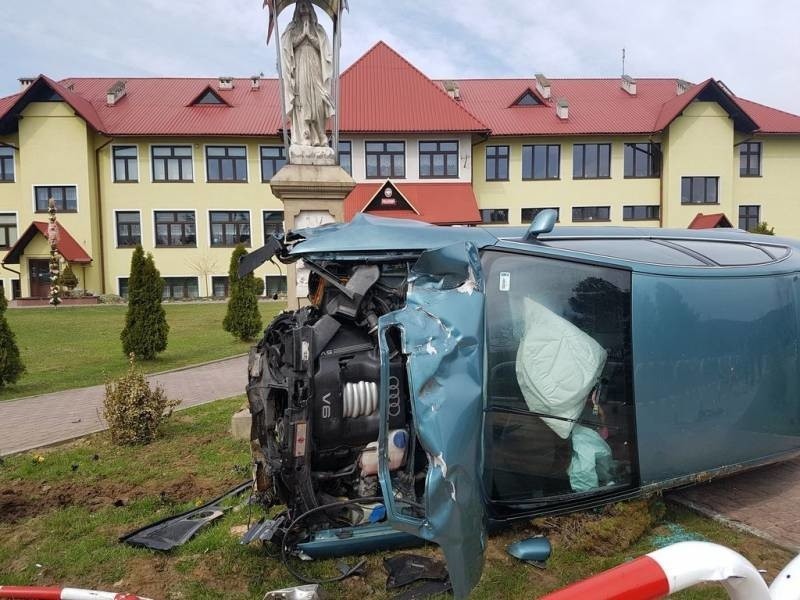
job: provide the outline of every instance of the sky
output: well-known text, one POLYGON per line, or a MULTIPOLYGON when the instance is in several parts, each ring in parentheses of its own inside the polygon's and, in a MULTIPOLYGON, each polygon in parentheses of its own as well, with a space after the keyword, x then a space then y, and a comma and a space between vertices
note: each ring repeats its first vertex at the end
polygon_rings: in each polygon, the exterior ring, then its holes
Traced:
MULTIPOLYGON (((517 0, 349 0, 350 10, 343 19, 342 66, 348 66, 380 39, 386 42, 431 78, 451 79, 478 77, 531 77, 540 71, 549 77, 616 77, 622 73, 621 50, 626 49, 626 72, 633 77, 677 77, 696 83, 711 77, 721 80, 737 95, 800 115, 800 44, 796 32, 800 17, 800 4, 794 0, 775 0, 765 3, 736 0, 517 0)), ((265 46, 266 14, 257 0, 5 0, 0 23, 0 96, 18 91, 17 78, 43 73, 57 79, 72 76, 201 76, 275 74, 275 45, 265 46)), ((281 15, 283 25, 290 19, 291 10, 281 15)))

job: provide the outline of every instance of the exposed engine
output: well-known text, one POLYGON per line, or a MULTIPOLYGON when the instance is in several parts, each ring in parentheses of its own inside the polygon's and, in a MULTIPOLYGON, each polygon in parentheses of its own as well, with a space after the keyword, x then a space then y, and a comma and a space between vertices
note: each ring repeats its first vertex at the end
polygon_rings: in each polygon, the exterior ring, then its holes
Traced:
MULTIPOLYGON (((313 530, 331 525, 355 525, 380 519, 378 461, 380 358, 377 333, 379 316, 404 306, 409 265, 404 262, 376 265, 327 263, 322 265, 308 264, 312 272, 309 281, 311 306, 280 314, 269 326, 250 358, 248 394, 253 421, 252 447, 256 465, 256 485, 265 505, 286 504, 290 521, 319 507, 338 505, 337 510, 319 509, 305 525, 313 530)), ((389 339, 388 455, 394 496, 414 505, 421 491, 421 481, 427 462, 416 441, 412 423, 404 361, 397 339, 389 339)))

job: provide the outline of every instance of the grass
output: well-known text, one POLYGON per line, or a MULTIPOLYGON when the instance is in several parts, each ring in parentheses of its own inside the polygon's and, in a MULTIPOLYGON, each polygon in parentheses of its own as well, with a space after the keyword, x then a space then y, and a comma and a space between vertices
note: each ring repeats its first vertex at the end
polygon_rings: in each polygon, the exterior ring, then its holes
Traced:
MULTIPOLYGON (((102 383, 106 378, 120 375, 127 367, 127 359, 123 354, 119 336, 123 326, 127 307, 123 305, 112 306, 11 309, 6 312, 7 319, 16 336, 18 345, 27 370, 15 384, 0 389, 0 400, 4 400, 102 383)), ((145 372, 156 372, 227 357, 246 352, 251 344, 237 341, 221 328, 227 305, 223 303, 203 303, 181 304, 164 304, 170 329, 167 350, 154 360, 139 363, 145 372)), ((278 312, 284 308, 284 303, 260 303, 261 311, 265 325, 278 312)))
MULTIPOLYGON (((200 600, 223 597, 235 600, 261 599, 266 591, 297 584, 278 561, 256 545, 242 546, 237 540, 248 519, 248 510, 235 508, 176 551, 162 554, 117 543, 121 534, 200 504, 247 478, 249 455, 246 443, 232 440, 226 432, 231 414, 245 401, 239 396, 176 413, 163 429, 163 436, 148 446, 122 448, 113 446, 106 434, 99 434, 39 452, 41 461, 32 453, 8 457, 0 465, 0 585, 61 585, 133 592, 160 599, 200 600)), ((472 597, 481 600, 501 598, 534 598, 596 572, 609 568, 649 551, 666 540, 690 537, 718 542, 738 550, 772 578, 791 558, 788 552, 680 508, 654 501, 619 504, 593 513, 542 519, 490 537, 483 576, 472 597), (553 556, 544 570, 525 565, 508 556, 503 549, 511 542, 541 531, 548 534, 554 546, 553 556)), ((367 575, 325 587, 330 597, 357 600, 387 598, 381 553, 367 557, 367 575)), ((727 599, 721 586, 703 586, 673 596, 685 600, 727 599)), ((335 572, 334 560, 300 564, 299 568, 316 575, 335 572)), ((439 550, 430 546, 416 551, 434 556, 439 550)))

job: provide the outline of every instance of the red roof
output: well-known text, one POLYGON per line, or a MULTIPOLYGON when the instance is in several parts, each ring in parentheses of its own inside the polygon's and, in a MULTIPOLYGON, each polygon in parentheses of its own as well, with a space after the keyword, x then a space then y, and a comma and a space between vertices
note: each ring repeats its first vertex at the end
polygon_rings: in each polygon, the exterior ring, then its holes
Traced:
POLYGON ((687 229, 702 229, 725 228, 732 228, 733 226, 724 213, 718 213, 705 215, 702 213, 698 213, 689 225, 687 229))
MULTIPOLYGON (((675 79, 637 79, 637 95, 631 96, 620 87, 620 79, 551 79, 551 98, 536 106, 511 106, 528 89, 536 91, 535 79, 467 79, 458 81, 460 100, 451 99, 440 82, 434 82, 383 42, 379 42, 341 74, 340 130, 345 133, 489 132, 493 135, 565 135, 652 134, 663 130, 694 98, 710 90, 747 130, 754 129, 767 134, 800 134, 800 117, 734 96, 713 80, 707 80, 677 95, 675 79), (558 119, 554 104, 563 97, 569 102, 569 119, 558 119)), ((191 135, 278 136, 282 124, 278 79, 262 79, 259 90, 251 91, 250 79, 233 79, 233 90, 219 90, 217 78, 121 78, 126 81, 126 94, 113 106, 106 105, 106 92, 120 78, 69 78, 57 83, 42 75, 24 92, 0 99, 0 126, 16 128, 15 114, 48 85, 97 131, 112 136, 186 136, 191 135), (229 105, 191 105, 209 87, 229 105)))
POLYGON ((345 132, 476 132, 488 131, 488 127, 469 112, 461 104, 450 97, 440 85, 434 82, 383 42, 379 42, 341 74, 340 129, 345 132))
MULTIPOLYGON (((436 224, 480 224, 481 219, 472 185, 468 183, 405 183, 389 182, 410 205, 410 209, 397 209, 369 210, 370 215, 411 219, 436 224)), ((386 187, 387 183, 369 183, 367 184, 357 184, 345 200, 345 220, 350 221, 356 214, 365 210, 386 187)))
MULTIPOLYGON (((59 240, 57 248, 62 257, 69 263, 87 264, 92 262, 92 258, 88 254, 80 245, 69 233, 64 226, 59 223, 59 240)), ((48 226, 48 222, 34 221, 30 225, 9 250, 2 262, 5 264, 19 264, 21 255, 25 249, 37 232, 47 238, 48 226)))

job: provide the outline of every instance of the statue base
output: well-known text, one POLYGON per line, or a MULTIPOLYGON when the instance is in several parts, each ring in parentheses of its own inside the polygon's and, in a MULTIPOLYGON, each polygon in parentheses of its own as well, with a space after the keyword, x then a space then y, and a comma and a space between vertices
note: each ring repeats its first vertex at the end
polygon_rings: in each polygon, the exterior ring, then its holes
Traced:
POLYGON ((335 165, 335 154, 333 149, 327 146, 317 146, 291 145, 289 151, 289 161, 291 164, 306 165, 335 165))
MULTIPOLYGON (((338 165, 301 164, 291 163, 281 168, 270 181, 271 192, 284 203, 284 220, 287 231, 319 226, 327 223, 344 221, 344 200, 355 186, 355 181, 338 165)), ((308 293, 307 288, 307 274, 301 266, 299 270, 295 262, 287 268, 287 307, 292 310, 308 303, 305 297, 308 293)))

